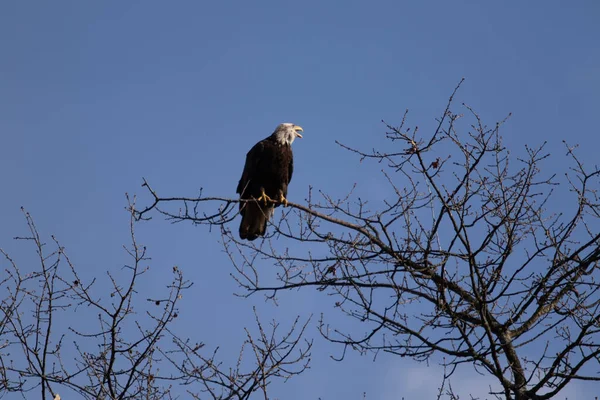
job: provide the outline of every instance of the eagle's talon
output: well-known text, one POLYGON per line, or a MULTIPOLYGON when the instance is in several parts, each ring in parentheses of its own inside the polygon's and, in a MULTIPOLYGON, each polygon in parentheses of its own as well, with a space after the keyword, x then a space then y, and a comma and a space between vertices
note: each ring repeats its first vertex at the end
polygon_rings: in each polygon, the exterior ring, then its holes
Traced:
POLYGON ((284 195, 281 192, 280 196, 279 201, 284 207, 287 207, 288 206, 288 202, 284 195))
POLYGON ((273 203, 273 200, 265 193, 264 189, 262 189, 261 194, 256 200, 258 202, 264 202, 265 207, 269 202, 273 203))

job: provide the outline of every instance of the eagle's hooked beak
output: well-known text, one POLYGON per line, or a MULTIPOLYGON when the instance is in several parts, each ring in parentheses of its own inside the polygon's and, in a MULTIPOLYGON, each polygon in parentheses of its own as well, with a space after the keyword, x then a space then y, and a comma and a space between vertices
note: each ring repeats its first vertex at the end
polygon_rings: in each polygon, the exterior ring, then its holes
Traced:
POLYGON ((295 125, 294 128, 293 128, 295 132, 298 137, 302 138, 302 135, 298 132, 303 132, 303 128, 300 126, 295 125))

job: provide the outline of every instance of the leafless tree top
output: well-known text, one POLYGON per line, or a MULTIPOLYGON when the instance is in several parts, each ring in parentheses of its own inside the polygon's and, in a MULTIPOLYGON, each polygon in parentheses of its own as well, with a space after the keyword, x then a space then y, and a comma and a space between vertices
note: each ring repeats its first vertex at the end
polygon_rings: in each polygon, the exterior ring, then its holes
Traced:
POLYGON ((505 121, 487 126, 473 109, 463 104, 460 112, 454 112, 454 99, 458 85, 432 133, 408 127, 406 113, 398 126, 385 125, 389 145, 383 150, 364 151, 339 142, 340 146, 356 155, 359 161, 373 161, 382 166, 380 178, 389 186, 389 196, 368 202, 353 192, 339 199, 309 188, 305 204, 290 203, 271 224, 266 240, 251 243, 238 240, 230 224, 236 217, 238 199, 200 196, 194 198, 162 197, 144 181, 153 201, 136 213, 140 220, 157 213, 173 221, 185 221, 220 228, 224 245, 236 271, 235 276, 246 297, 261 291, 271 298, 286 290, 312 287, 337 297, 336 308, 358 322, 361 334, 349 333, 321 321, 321 334, 346 349, 388 352, 427 361, 433 356, 445 365, 448 378, 460 364, 473 364, 477 370, 497 378, 498 386, 489 390, 500 399, 549 399, 574 380, 599 380, 600 342, 600 267, 600 204, 597 193, 600 170, 586 165, 576 156, 576 149, 565 142, 564 153, 549 155, 544 144, 533 148, 525 144, 516 157, 502 144, 501 129, 505 121), (569 165, 562 175, 548 174, 558 160, 569 165), (274 264, 275 269, 257 268, 264 263, 274 264))
MULTIPOLYGON (((186 397, 218 399, 247 399, 255 393, 266 398, 270 384, 276 379, 288 379, 305 371, 310 360, 311 342, 301 338, 308 323, 297 319, 287 328, 275 321, 269 324, 262 322, 255 309, 256 328, 245 328, 246 339, 241 346, 239 360, 230 367, 219 361, 218 346, 211 350, 194 331, 185 337, 172 330, 173 321, 180 316, 179 304, 184 292, 192 286, 177 266, 172 267, 172 281, 163 288, 144 295, 138 284, 149 271, 147 249, 135 239, 133 212, 130 222, 131 245, 124 248, 131 261, 119 271, 106 271, 110 287, 106 287, 93 278, 87 281, 75 264, 71 262, 64 247, 53 237, 51 243, 45 243, 30 214, 24 211, 30 235, 16 239, 32 244, 38 258, 38 266, 27 273, 5 252, 0 249, 8 264, 0 284, 0 398, 7 393, 20 393, 24 398, 61 399, 77 398, 92 399, 172 399, 186 393, 186 397)), ((132 201, 130 211, 135 209, 132 201)))

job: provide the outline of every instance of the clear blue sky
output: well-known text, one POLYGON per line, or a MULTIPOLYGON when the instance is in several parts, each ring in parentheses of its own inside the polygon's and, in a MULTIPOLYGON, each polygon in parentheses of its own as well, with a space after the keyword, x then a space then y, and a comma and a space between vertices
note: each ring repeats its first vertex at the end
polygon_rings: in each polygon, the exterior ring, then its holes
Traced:
MULTIPOLYGON (((333 194, 343 193, 355 182, 362 182, 358 189, 369 192, 369 182, 354 158, 335 145, 335 139, 366 148, 384 145, 382 120, 398 124, 404 109, 410 108, 410 124, 429 129, 461 76, 467 78, 458 98, 474 107, 491 125, 512 111, 513 117, 504 130, 505 144, 516 150, 526 143, 536 145, 546 140, 561 169, 562 138, 581 145, 580 156, 588 163, 595 163, 600 142, 597 121, 600 104, 600 5, 597 1, 491 2, 459 1, 408 2, 390 1, 299 1, 239 2, 75 1, 4 2, 0 6, 0 246, 15 256, 27 258, 24 246, 10 238, 26 231, 19 207, 24 206, 33 214, 42 233, 57 235, 79 267, 96 276, 129 262, 120 245, 128 243, 128 220, 124 193, 140 194, 142 202, 149 200, 140 186, 143 176, 163 195, 194 195, 201 185, 209 195, 234 196, 246 152, 258 140, 268 135, 279 122, 292 122, 305 127, 304 138, 294 143, 296 167, 288 198, 302 203, 309 184, 333 194)), ((244 300, 231 296, 236 287, 229 275, 233 269, 218 244, 219 235, 202 228, 156 220, 138 226, 139 239, 149 247, 153 269, 145 288, 160 287, 172 265, 178 265, 196 286, 184 300, 179 324, 210 346, 221 345, 230 358, 243 336, 242 327, 252 325, 251 305, 258 304, 263 317, 318 313, 324 308, 331 316, 330 299, 318 293, 286 293, 278 309, 258 299, 244 300)), ((406 360, 383 357, 372 363, 371 358, 352 355, 352 362, 337 365, 327 357, 341 350, 321 341, 313 324, 309 333, 317 337, 311 371, 284 386, 277 386, 274 394, 284 399, 359 398, 364 391, 369 399, 430 399, 433 384, 422 377, 433 371, 406 360)), ((575 386, 567 394, 570 400, 584 398, 575 386)), ((463 379, 474 378, 465 370, 463 379)))

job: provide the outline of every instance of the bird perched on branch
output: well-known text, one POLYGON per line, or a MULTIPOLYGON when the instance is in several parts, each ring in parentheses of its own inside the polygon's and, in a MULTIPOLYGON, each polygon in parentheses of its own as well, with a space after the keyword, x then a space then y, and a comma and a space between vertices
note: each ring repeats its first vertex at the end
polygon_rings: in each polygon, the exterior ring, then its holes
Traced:
POLYGON ((240 239, 253 240, 265 234, 267 222, 274 212, 274 208, 282 204, 287 207, 287 189, 292 177, 293 169, 293 156, 291 145, 297 137, 303 138, 299 132, 303 132, 302 127, 289 123, 281 123, 271 135, 255 144, 247 154, 242 176, 237 187, 236 193, 240 194, 240 200, 253 200, 240 203, 240 213, 242 217, 239 230, 240 239))

